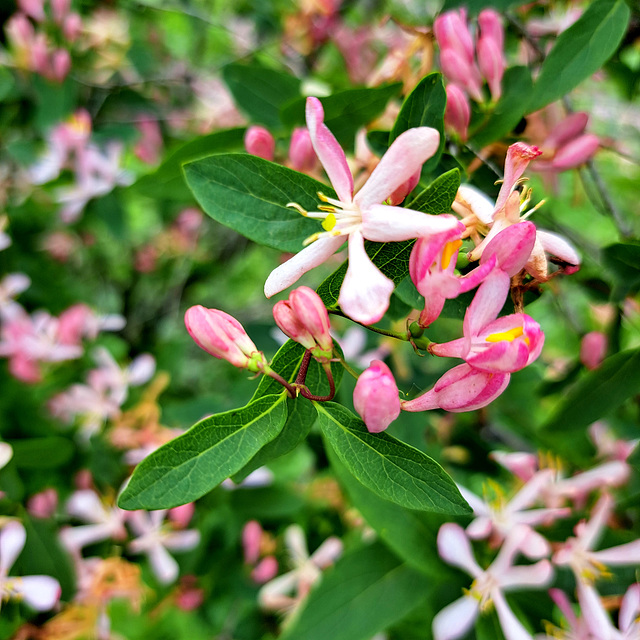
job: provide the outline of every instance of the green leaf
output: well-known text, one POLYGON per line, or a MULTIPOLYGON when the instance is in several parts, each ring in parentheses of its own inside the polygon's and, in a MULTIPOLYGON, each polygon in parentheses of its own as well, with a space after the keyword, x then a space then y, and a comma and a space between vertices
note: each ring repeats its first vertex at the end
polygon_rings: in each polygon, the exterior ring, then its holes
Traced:
POLYGON ((521 0, 444 0, 443 4, 440 11, 442 13, 456 8, 463 7, 468 11, 470 16, 477 15, 483 8, 492 8, 498 11, 503 11, 514 5, 522 4, 521 0))
POLYGON ((307 210, 317 210, 319 202, 317 194, 319 190, 329 197, 336 197, 332 189, 305 175, 257 157, 246 154, 222 154, 191 162, 184 166, 187 184, 205 212, 214 219, 258 243, 286 252, 297 252, 302 249, 304 240, 322 229, 318 221, 303 216, 286 204, 294 202, 307 210))
POLYGON ((455 515, 469 514, 471 510, 460 494, 454 482, 438 463, 420 451, 384 433, 370 434, 364 422, 340 405, 333 403, 316 403, 319 424, 323 434, 347 469, 366 487, 379 496, 406 508, 455 515))
POLYGON ((140 463, 118 501, 119 507, 130 510, 170 508, 196 500, 242 468, 263 446, 279 434, 286 420, 286 393, 278 396, 270 395, 258 399, 239 409, 205 418, 182 435, 158 449, 140 463))
POLYGON ((609 414, 620 406, 628 399, 637 394, 640 387, 640 348, 618 353, 604 360, 599 368, 588 373, 571 388, 560 403, 551 417, 543 427, 543 431, 554 431, 563 434, 579 432, 584 433, 584 429, 597 420, 609 414))
MULTIPOLYGON (((320 98, 325 114, 324 123, 331 131, 341 145, 350 150, 354 147, 355 135, 360 128, 368 124, 383 113, 389 100, 399 94, 402 87, 401 82, 372 88, 359 88, 343 90, 326 97, 320 98)), ((305 124, 305 107, 306 99, 299 99, 284 107, 281 114, 283 122, 290 126, 305 124)))
POLYGON ((326 446, 327 455, 340 483, 346 490, 353 504, 384 542, 399 556, 409 564, 429 575, 441 576, 443 569, 437 554, 436 537, 438 526, 441 522, 431 523, 432 515, 404 508, 379 497, 355 479, 347 470, 331 447, 326 446))
POLYGON ((444 130, 444 114, 446 106, 446 94, 441 74, 436 72, 428 75, 422 79, 406 99, 402 106, 390 135, 389 143, 393 142, 400 134, 411 128, 426 126, 436 129, 440 135, 440 142, 437 152, 423 165, 423 170, 428 172, 438 165, 444 146, 445 141, 444 130))
POLYGON ((13 461, 17 467, 27 469, 57 468, 65 464, 74 456, 75 446, 68 438, 56 436, 33 438, 9 441, 13 449, 13 461))
POLYGON ((15 85, 12 73, 4 66, 0 68, 0 102, 4 101, 7 96, 9 96, 15 85))
MULTIPOLYGON (((409 272, 409 260, 414 240, 404 242, 386 243, 365 242, 365 249, 374 264, 385 275, 398 285, 405 279, 409 272)), ((460 183, 460 172, 455 169, 444 174, 438 178, 412 201, 408 206, 415 210, 433 215, 449 212, 460 183)), ((337 310, 340 288, 347 272, 348 260, 323 281, 317 289, 318 294, 329 310, 337 310)))
POLYGON ((189 193, 186 187, 182 170, 182 165, 217 153, 242 150, 245 128, 237 128, 218 132, 197 138, 179 147, 172 153, 168 157, 156 171, 140 178, 132 187, 153 198, 183 199, 185 194, 189 193))
POLYGON ((533 97, 528 109, 530 113, 541 108, 565 95, 584 80, 600 69, 616 50, 626 32, 630 11, 624 0, 595 0, 577 21, 559 36, 554 46, 545 59, 534 87, 533 97))
POLYGON ((230 90, 238 107, 248 115, 252 121, 275 129, 281 125, 280 114, 281 107, 300 95, 300 80, 290 74, 254 64, 250 65, 234 63, 223 68, 223 78, 230 90))
POLYGON ((304 608, 297 619, 285 631, 281 640, 369 640, 373 635, 400 620, 425 599, 430 582, 428 578, 406 565, 402 564, 383 545, 375 544, 354 551, 340 559, 335 566, 324 574, 320 583, 310 594, 304 608))
POLYGON ((617 243, 603 248, 602 255, 604 264, 615 280, 616 284, 613 297, 616 301, 620 301, 631 292, 636 290, 640 285, 640 244, 634 243, 617 243))
POLYGON ((509 134, 518 124, 526 113, 532 112, 528 107, 532 98, 533 88, 530 71, 527 67, 517 66, 509 68, 505 73, 502 82, 503 92, 502 96, 483 124, 471 133, 470 139, 477 147, 482 147, 509 134))

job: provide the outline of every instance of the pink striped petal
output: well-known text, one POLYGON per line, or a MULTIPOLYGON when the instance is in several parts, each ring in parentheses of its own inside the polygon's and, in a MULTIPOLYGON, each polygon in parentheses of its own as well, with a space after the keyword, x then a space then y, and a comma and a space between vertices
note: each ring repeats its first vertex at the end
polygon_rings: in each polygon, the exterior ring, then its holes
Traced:
POLYGON ((429 127, 416 127, 406 131, 396 138, 384 155, 365 184, 355 196, 354 201, 362 210, 366 210, 373 205, 382 203, 390 196, 404 183, 420 170, 425 161, 435 154, 439 146, 440 136, 438 131, 429 127))
POLYGON ((346 159, 344 152, 331 132, 324 124, 324 111, 321 103, 316 97, 308 97, 306 103, 306 120, 313 147, 330 180, 339 200, 346 203, 352 202, 353 197, 353 178, 346 159))
POLYGON ((305 273, 329 259, 346 240, 346 236, 338 236, 334 237, 327 237, 318 239, 271 272, 264 285, 265 296, 269 298, 292 285, 305 273))
POLYGON ((571 265, 579 265, 581 261, 580 257, 575 249, 568 240, 557 234, 547 231, 537 230, 537 238, 546 252, 571 265))
POLYGON ((606 565, 640 565, 640 540, 636 540, 631 542, 591 553, 591 557, 600 562, 606 565))
POLYGON ((533 223, 526 221, 507 226, 485 245, 479 264, 483 264, 488 260, 495 256, 499 268, 508 273, 509 276, 513 276, 523 269, 531 254, 536 240, 536 228, 533 223))

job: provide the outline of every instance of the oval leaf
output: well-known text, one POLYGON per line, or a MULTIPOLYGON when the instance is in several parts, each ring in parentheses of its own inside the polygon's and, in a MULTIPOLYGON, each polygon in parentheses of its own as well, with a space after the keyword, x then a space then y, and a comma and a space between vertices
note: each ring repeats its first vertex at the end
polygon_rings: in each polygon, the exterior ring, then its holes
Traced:
POLYGON ((334 403, 316 403, 319 424, 324 435, 346 468, 366 487, 379 496, 406 508, 456 515, 468 514, 472 511, 460 494, 454 482, 438 463, 420 451, 384 433, 370 434, 363 421, 342 406, 334 403))
POLYGON ((286 394, 262 397, 242 408, 205 418, 182 435, 153 452, 136 467, 133 476, 119 498, 118 505, 124 509, 162 509, 175 507, 195 500, 241 469, 261 448, 279 434, 286 420, 286 394))

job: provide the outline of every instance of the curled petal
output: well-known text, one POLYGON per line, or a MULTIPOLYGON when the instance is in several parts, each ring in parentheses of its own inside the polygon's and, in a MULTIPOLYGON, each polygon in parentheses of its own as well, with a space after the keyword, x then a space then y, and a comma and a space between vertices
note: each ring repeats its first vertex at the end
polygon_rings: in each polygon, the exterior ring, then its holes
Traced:
POLYGON ((557 234, 547 231, 537 230, 537 238, 546 252, 558 258, 564 262, 571 265, 579 265, 581 261, 580 257, 574 247, 563 237, 557 234))
POLYGON ((536 240, 536 228, 533 223, 526 221, 510 225, 494 236, 484 248, 480 261, 481 265, 495 256, 498 267, 504 271, 510 276, 514 276, 523 269, 531 254, 536 240))
POLYGON ((292 285, 305 273, 329 259, 333 254, 346 240, 346 236, 337 236, 318 239, 271 272, 264 285, 265 296, 269 298, 292 285))
POLYGON ((389 300, 394 288, 394 283, 377 269, 366 253, 364 246, 364 238, 360 232, 353 232, 349 238, 349 259, 347 272, 341 288, 338 301, 344 313, 351 318, 364 324, 373 324, 381 319, 389 306, 389 300))
POLYGON ((473 215, 484 224, 491 224, 495 206, 493 201, 481 191, 470 185, 461 185, 458 190, 455 201, 452 205, 452 209, 463 218, 469 215, 473 215))
POLYGON ((516 183, 523 174, 530 162, 542 153, 538 147, 528 145, 522 142, 516 142, 509 147, 505 162, 505 167, 504 180, 497 199, 495 207, 496 212, 501 210, 505 205, 516 183))
POLYGON ((439 146, 440 136, 438 131, 429 127, 417 127, 405 131, 395 139, 361 190, 356 194, 354 201, 361 209, 366 210, 372 205, 382 203, 402 185, 419 171, 426 160, 435 154, 439 146))

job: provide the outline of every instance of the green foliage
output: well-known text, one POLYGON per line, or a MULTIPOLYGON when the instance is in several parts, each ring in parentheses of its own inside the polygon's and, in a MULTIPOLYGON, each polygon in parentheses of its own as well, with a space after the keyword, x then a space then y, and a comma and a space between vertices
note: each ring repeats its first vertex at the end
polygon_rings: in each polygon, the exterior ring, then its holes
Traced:
POLYGON ((612 296, 615 301, 621 301, 625 296, 638 291, 640 284, 640 244, 636 243, 617 243, 603 248, 602 254, 604 265, 611 274, 615 282, 614 290, 612 296))

